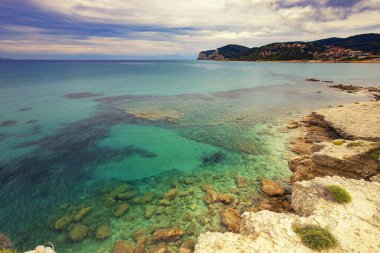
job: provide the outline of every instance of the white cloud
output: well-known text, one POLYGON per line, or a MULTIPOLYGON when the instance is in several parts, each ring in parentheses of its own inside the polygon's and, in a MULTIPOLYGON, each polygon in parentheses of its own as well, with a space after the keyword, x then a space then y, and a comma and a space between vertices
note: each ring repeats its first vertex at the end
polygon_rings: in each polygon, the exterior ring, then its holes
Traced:
POLYGON ((41 53, 76 54, 122 54, 145 55, 153 54, 158 55, 173 54, 195 54, 200 50, 218 47, 230 43, 257 46, 276 41, 311 40, 334 36, 348 36, 356 33, 373 32, 368 27, 380 26, 380 0, 368 0, 360 2, 349 10, 339 7, 321 7, 327 0, 318 0, 319 5, 297 5, 305 0, 155 0, 48 0, 30 0, 40 8, 64 16, 74 22, 85 22, 95 26, 100 23, 105 24, 113 24, 123 26, 156 27, 158 31, 154 30, 130 32, 124 35, 120 34, 116 37, 96 37, 89 34, 89 38, 76 38, 72 36, 59 36, 47 35, 47 31, 25 27, 8 27, 6 28, 27 35, 0 41, 0 51, 25 52, 29 51, 41 53), (183 28, 187 27, 194 29, 168 32, 164 29, 183 28), (291 7, 282 8, 283 4, 291 7))

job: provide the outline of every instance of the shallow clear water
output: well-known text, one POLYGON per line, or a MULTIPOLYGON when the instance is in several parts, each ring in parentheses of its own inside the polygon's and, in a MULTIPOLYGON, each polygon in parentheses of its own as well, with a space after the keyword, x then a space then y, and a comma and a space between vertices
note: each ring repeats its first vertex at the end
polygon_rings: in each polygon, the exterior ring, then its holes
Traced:
MULTIPOLYGON (((117 239, 136 240, 136 231, 147 237, 146 248, 155 246, 150 236, 154 229, 177 226, 185 230, 185 239, 196 240, 198 234, 207 230, 226 231, 220 224, 219 212, 224 206, 220 203, 211 208, 204 203, 201 185, 212 184, 221 193, 228 193, 238 201, 235 207, 242 211, 252 208, 255 197, 259 195, 260 178, 264 176, 286 181, 290 174, 286 159, 290 155, 284 143, 289 134, 284 131, 284 122, 317 108, 367 99, 364 95, 342 93, 327 87, 327 82, 306 82, 305 78, 312 77, 346 84, 379 85, 380 75, 377 64, 275 63, 171 61, 0 61, 0 230, 8 232, 21 250, 49 241, 53 242, 59 252, 109 252, 117 239), (82 207, 91 207, 92 211, 80 221, 72 221, 60 231, 54 228, 56 221, 63 216, 74 217, 82 207), (126 182, 135 196, 125 200, 118 200, 116 204, 108 202, 113 190, 126 182), (80 222, 91 230, 83 241, 72 243, 68 237, 70 229, 80 222), (101 224, 111 227, 112 235, 103 241, 95 238, 96 230, 101 224), (166 192, 175 187, 179 193, 168 205, 160 203, 166 192), (247 178, 251 187, 246 189, 237 189, 236 176, 247 178), (115 217, 114 211, 125 202, 129 205, 129 211, 121 217, 115 217), (154 197, 148 201, 141 200, 148 192, 154 192, 154 197), (146 217, 146 209, 155 209, 151 217, 146 217), (182 216, 190 212, 191 219, 182 216)), ((170 249, 175 252, 177 245, 172 244, 170 249)))

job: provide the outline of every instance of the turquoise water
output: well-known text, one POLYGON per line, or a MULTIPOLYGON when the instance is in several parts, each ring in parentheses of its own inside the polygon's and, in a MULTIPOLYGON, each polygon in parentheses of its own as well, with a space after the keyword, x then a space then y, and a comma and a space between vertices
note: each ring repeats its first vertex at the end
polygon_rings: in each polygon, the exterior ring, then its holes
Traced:
MULTIPOLYGON (((208 230, 227 231, 220 223, 219 211, 224 207, 222 202, 209 207, 203 202, 204 193, 200 186, 211 183, 219 193, 227 193, 237 201, 233 206, 241 211, 254 208, 253 200, 260 195, 260 178, 264 176, 285 181, 290 177, 286 158, 291 155, 284 142, 292 133, 284 132, 284 124, 293 118, 318 108, 367 99, 364 95, 343 93, 329 88, 325 82, 306 82, 305 78, 311 77, 340 83, 362 85, 379 85, 380 73, 377 64, 277 63, 170 61, 0 61, 0 230, 10 234, 19 250, 52 241, 60 252, 110 252, 115 241, 121 239, 136 242, 136 233, 147 237, 146 248, 152 248, 157 243, 151 240, 152 233, 156 228, 180 227, 186 231, 184 238, 195 241, 199 234, 208 230), (55 229, 56 221, 63 217, 74 217, 83 207, 91 207, 92 211, 81 220, 72 221, 61 229, 55 229), (79 223, 88 226, 89 232, 83 240, 74 243, 69 237, 70 231, 79 223), (126 183, 133 194, 131 198, 109 201, 115 188, 126 183), (105 224, 111 229, 111 235, 105 239, 96 239, 96 229, 105 224), (165 193, 174 188, 179 194, 168 204, 162 204, 165 193), (129 210, 120 218, 113 214, 121 204, 129 204, 129 210), (248 179, 249 187, 244 189, 237 188, 236 176, 248 179), (146 216, 146 210, 154 208, 154 214, 146 216), (152 193, 153 198, 142 201, 145 195, 152 193), (191 217, 183 218, 189 212, 191 217)), ((171 250, 175 253, 177 245, 172 243, 171 250)))

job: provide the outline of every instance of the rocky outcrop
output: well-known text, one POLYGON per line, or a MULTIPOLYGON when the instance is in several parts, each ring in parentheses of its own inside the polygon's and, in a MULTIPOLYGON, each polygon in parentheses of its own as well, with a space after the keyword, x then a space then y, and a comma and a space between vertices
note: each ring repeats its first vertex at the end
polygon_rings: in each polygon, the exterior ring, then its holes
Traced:
POLYGON ((181 237, 184 233, 184 230, 180 229, 158 229, 154 232, 153 236, 153 240, 156 241, 169 241, 176 240, 181 237))
POLYGON ((358 179, 363 178, 367 179, 379 173, 380 169, 379 152, 380 154, 380 143, 360 140, 360 141, 339 140, 344 142, 340 145, 336 145, 340 142, 324 142, 315 144, 311 147, 311 151, 315 151, 308 155, 299 156, 290 160, 289 163, 289 167, 293 173, 292 178, 292 182, 311 179, 318 176, 335 175, 358 179))
POLYGON ((235 232, 239 232, 240 228, 241 220, 241 215, 238 210, 231 208, 225 208, 221 213, 221 223, 227 227, 229 231, 235 232))
POLYGON ((323 109, 316 111, 316 116, 320 118, 343 137, 346 139, 355 140, 362 139, 360 140, 380 141, 380 101, 370 101, 368 102, 364 102, 345 105, 341 107, 323 109))
POLYGON ((297 214, 276 213, 264 210, 256 213, 247 212, 242 215, 242 222, 240 228, 240 234, 230 233, 214 233, 208 232, 199 236, 197 245, 195 247, 195 253, 227 252, 245 252, 249 253, 262 252, 315 252, 303 244, 300 238, 292 229, 292 225, 316 225, 329 229, 338 241, 338 246, 327 252, 363 252, 374 253, 380 251, 380 243, 378 239, 380 235, 380 200, 378 196, 380 189, 380 184, 376 182, 369 182, 361 180, 347 179, 336 177, 325 177, 295 183, 293 187, 292 206, 297 214), (347 190, 352 197, 352 202, 344 205, 333 202, 327 191, 328 185, 339 185, 347 190))
POLYGON ((277 183, 275 182, 264 178, 263 180, 262 178, 262 191, 267 195, 272 197, 275 196, 281 196, 285 194, 285 191, 283 187, 277 183))
POLYGON ((46 243, 49 244, 44 246, 40 245, 38 246, 33 250, 25 252, 26 253, 56 253, 54 249, 54 246, 50 244, 52 243, 46 243))

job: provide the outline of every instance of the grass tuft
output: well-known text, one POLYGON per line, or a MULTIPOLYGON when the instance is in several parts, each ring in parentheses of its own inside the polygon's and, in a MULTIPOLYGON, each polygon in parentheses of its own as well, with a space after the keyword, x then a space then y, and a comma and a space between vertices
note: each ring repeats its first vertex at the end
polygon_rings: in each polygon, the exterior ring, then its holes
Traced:
POLYGON ((349 203, 352 201, 352 197, 351 196, 345 189, 338 185, 330 185, 326 188, 328 188, 328 190, 334 198, 336 202, 337 202, 340 204, 349 203))
POLYGON ((293 225, 293 231, 298 234, 301 238, 303 243, 308 247, 314 250, 321 251, 319 250, 329 249, 334 247, 337 245, 337 241, 330 231, 324 228, 318 226, 312 225, 307 225, 303 226, 293 225))

